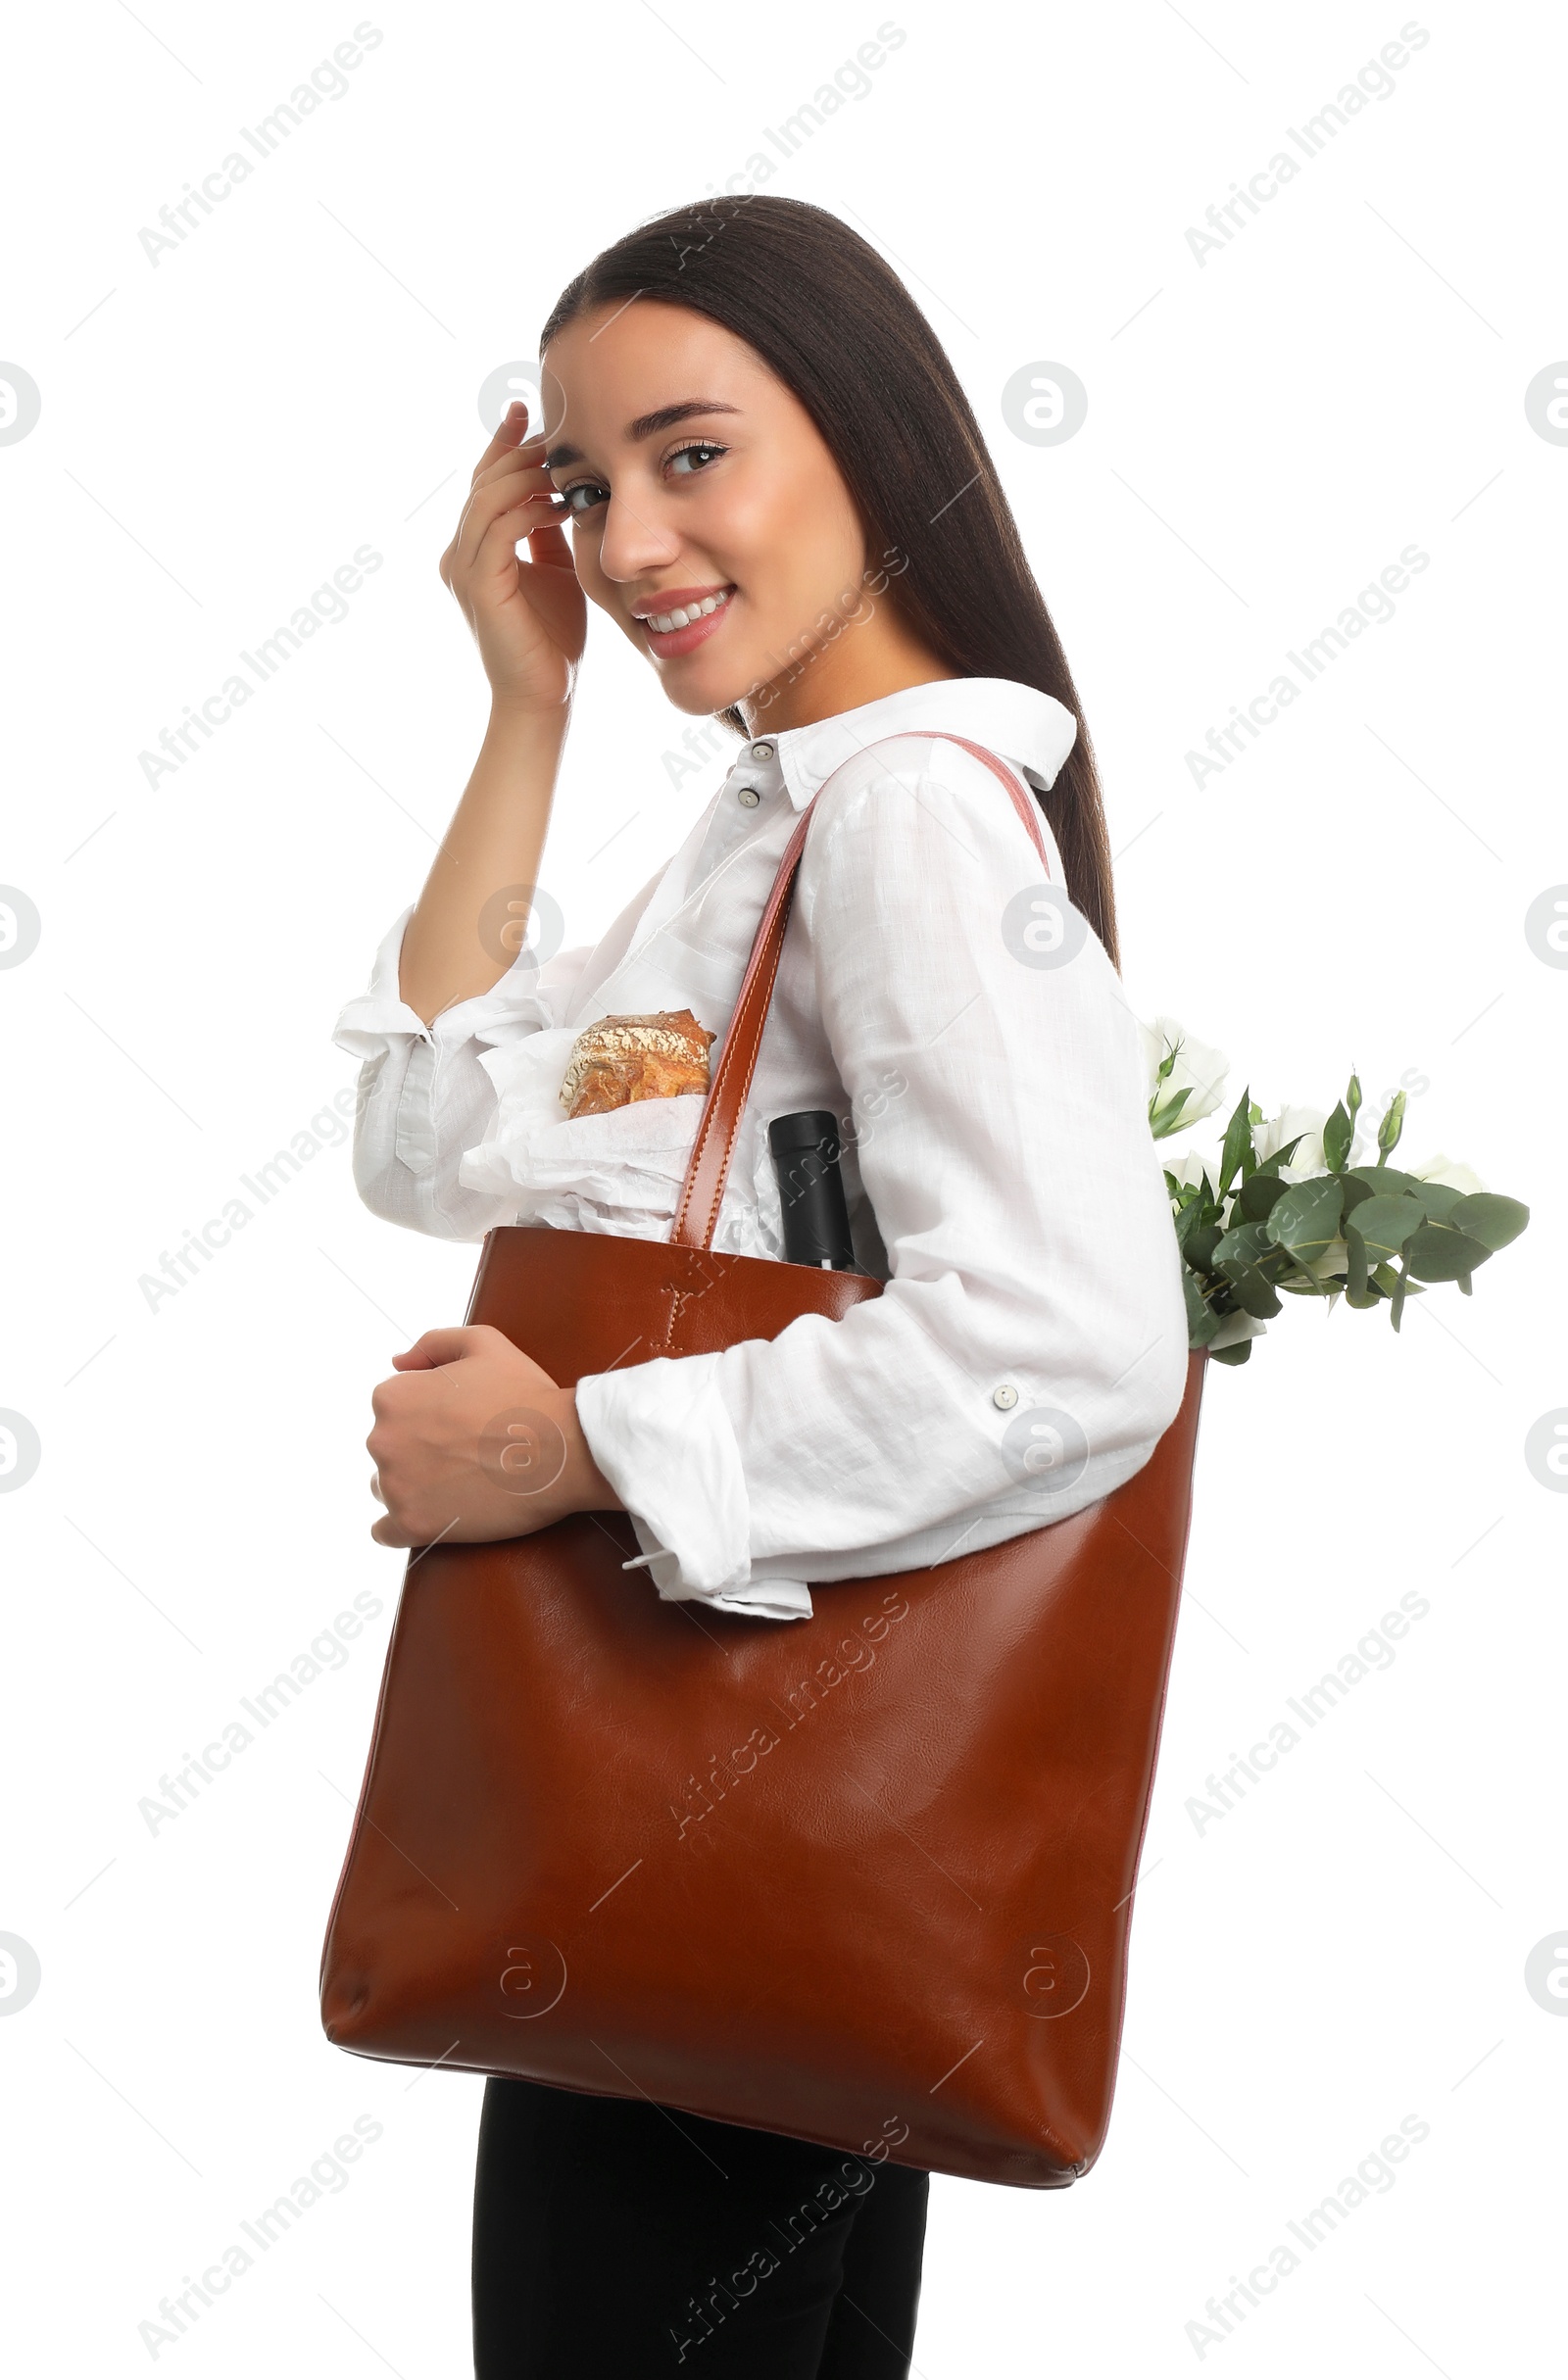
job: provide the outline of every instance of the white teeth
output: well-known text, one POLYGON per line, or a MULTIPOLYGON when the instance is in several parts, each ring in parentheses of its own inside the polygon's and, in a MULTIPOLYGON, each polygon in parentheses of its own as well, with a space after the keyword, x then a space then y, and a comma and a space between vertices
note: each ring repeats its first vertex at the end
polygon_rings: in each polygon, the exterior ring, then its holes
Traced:
POLYGON ((706 598, 697 606, 677 608, 667 614, 646 614, 645 625, 655 633, 662 635, 671 633, 699 618, 709 615, 729 601, 729 589, 719 594, 706 598))

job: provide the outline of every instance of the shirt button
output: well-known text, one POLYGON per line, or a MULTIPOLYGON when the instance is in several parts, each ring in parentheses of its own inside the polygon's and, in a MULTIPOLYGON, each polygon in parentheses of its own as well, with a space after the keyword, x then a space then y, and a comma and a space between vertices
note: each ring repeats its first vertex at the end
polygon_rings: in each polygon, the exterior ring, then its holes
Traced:
POLYGON ((1018 1403, 1018 1391, 1015 1386, 1005 1384, 997 1387, 993 1392, 992 1402, 1000 1410, 1009 1410, 1018 1403))
POLYGON ((755 788, 744 787, 739 790, 737 798, 742 806, 753 808, 760 804, 760 795, 755 788))
POLYGON ((758 761, 767 761, 773 757, 774 747, 770 742, 755 743, 751 749, 751 756, 758 761))

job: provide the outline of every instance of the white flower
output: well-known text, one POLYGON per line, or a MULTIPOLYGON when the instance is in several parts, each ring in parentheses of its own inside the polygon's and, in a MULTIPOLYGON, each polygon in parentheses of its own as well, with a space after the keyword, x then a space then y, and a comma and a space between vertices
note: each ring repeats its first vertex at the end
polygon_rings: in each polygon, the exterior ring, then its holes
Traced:
POLYGON ((1169 1159, 1165 1168, 1180 1185, 1196 1188, 1200 1186, 1206 1170, 1211 1184, 1218 1171, 1217 1153, 1205 1154, 1202 1149, 1190 1146, 1179 1155, 1169 1159))
POLYGON ((1157 1103, 1152 1120, 1156 1138, 1181 1130, 1214 1112, 1220 1104, 1230 1062, 1223 1053, 1194 1039, 1174 1018, 1159 1014, 1150 1023, 1138 1021, 1146 1055, 1149 1094, 1157 1103), (1189 1093, 1174 1122, 1162 1124, 1179 1093, 1189 1093), (1159 1067, 1174 1051, 1174 1065, 1161 1081, 1159 1067))
POLYGON ((1451 1188, 1466 1195, 1481 1191, 1485 1187, 1477 1174, 1463 1162, 1450 1159, 1440 1152, 1421 1166, 1407 1168, 1417 1179, 1451 1188))
POLYGON ((1329 1112, 1317 1106, 1290 1105, 1282 1107, 1278 1115, 1252 1128, 1253 1146, 1260 1163, 1299 1136, 1303 1136, 1293 1159, 1279 1170, 1283 1180, 1293 1183, 1319 1175, 1328 1170, 1321 1135, 1329 1112))

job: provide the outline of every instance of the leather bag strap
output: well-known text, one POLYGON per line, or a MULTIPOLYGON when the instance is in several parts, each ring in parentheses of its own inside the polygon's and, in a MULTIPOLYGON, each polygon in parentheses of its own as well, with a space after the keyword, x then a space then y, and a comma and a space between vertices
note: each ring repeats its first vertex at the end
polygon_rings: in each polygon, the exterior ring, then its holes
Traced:
MULTIPOLYGON (((670 1235, 671 1244, 704 1249, 711 1247, 734 1145, 750 1093, 781 955, 793 892, 818 791, 802 813, 783 853, 760 919, 723 1046, 713 1068, 709 1096, 699 1126, 670 1235)), ((933 730, 900 731, 957 745, 989 768, 1005 789, 1050 876, 1050 863, 1036 801, 1027 784, 987 749, 963 737, 933 730)))

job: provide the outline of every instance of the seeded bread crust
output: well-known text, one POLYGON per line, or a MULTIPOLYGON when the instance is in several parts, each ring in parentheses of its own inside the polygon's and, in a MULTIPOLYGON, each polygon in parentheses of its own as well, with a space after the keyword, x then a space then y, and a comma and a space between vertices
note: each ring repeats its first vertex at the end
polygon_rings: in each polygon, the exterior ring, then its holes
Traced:
POLYGON ((648 1098, 673 1096, 693 1091, 706 1093, 710 1086, 709 1049, 716 1036, 701 1026, 689 1008, 647 1015, 607 1017, 585 1029, 572 1045, 560 1095, 570 1121, 648 1098))

